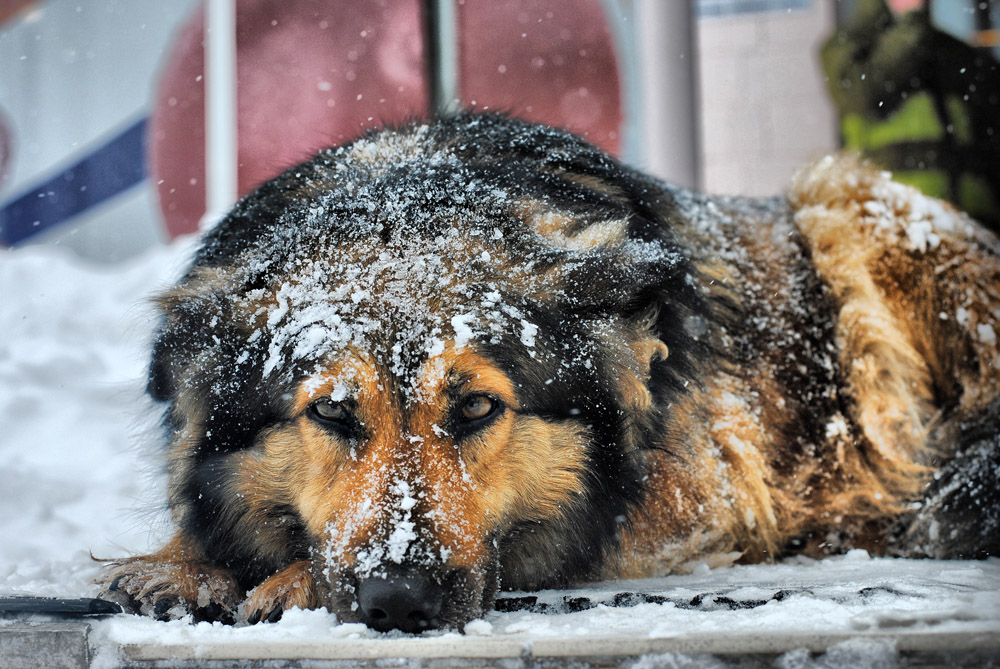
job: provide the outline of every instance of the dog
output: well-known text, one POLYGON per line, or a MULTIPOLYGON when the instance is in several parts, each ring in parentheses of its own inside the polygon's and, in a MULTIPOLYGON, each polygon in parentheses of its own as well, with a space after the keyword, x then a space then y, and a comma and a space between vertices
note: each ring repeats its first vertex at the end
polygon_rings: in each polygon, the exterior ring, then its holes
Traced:
POLYGON ((754 199, 700 195, 644 176, 569 133, 495 114, 462 115, 374 132, 292 168, 247 196, 205 238, 184 278, 156 301, 162 316, 152 349, 147 393, 163 405, 174 538, 156 553, 111 561, 100 576, 101 595, 147 615, 254 623, 277 620, 290 607, 319 608, 378 630, 458 629, 491 609, 499 589, 533 590, 595 579, 665 575, 697 566, 773 560, 795 553, 821 557, 857 546, 882 555, 980 558, 1000 552, 1000 242, 951 205, 925 197, 855 158, 827 158, 798 174, 786 198, 754 199))

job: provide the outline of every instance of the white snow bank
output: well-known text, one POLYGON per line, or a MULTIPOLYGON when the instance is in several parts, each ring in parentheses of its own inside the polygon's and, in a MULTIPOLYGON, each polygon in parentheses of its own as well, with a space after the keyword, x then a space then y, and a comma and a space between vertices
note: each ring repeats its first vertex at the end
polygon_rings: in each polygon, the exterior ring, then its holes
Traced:
POLYGON ((44 594, 85 595, 97 570, 88 555, 112 557, 143 549, 161 539, 149 527, 163 525, 160 465, 152 460, 158 416, 143 395, 148 343, 153 323, 148 299, 152 292, 174 281, 191 247, 182 242, 129 264, 111 267, 89 265, 57 247, 33 246, 14 251, 0 250, 0 487, 0 592, 26 591, 44 594))
MULTIPOLYGON (((842 634, 913 630, 941 632, 1000 633, 1000 559, 982 562, 853 558, 840 556, 818 561, 799 559, 778 565, 747 565, 705 570, 698 574, 666 578, 607 582, 564 591, 531 593, 538 601, 563 612, 547 613, 528 611, 492 612, 467 627, 467 635, 524 639, 608 637, 658 638, 702 634, 842 634), (664 596, 667 602, 617 606, 599 604, 621 593, 641 593, 664 596), (583 597, 596 606, 573 612, 583 597)), ((266 641, 406 638, 401 632, 378 633, 358 623, 338 624, 335 617, 323 609, 315 611, 290 610, 279 623, 237 627, 181 620, 164 623, 141 617, 117 617, 100 622, 108 638, 120 644, 158 643, 170 645, 235 644, 266 641)), ((454 631, 426 632, 421 638, 449 637, 454 631)), ((526 593, 503 593, 501 598, 522 596, 526 593)))

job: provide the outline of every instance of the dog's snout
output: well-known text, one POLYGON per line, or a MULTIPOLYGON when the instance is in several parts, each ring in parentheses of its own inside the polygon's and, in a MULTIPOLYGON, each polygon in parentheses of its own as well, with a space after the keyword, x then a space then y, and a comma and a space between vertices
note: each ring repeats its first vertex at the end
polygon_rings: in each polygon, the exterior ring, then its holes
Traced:
POLYGON ((397 576, 373 577, 359 581, 357 589, 358 602, 363 620, 371 628, 380 631, 398 629, 411 634, 438 627, 444 596, 444 588, 430 576, 419 574, 408 574, 397 576))

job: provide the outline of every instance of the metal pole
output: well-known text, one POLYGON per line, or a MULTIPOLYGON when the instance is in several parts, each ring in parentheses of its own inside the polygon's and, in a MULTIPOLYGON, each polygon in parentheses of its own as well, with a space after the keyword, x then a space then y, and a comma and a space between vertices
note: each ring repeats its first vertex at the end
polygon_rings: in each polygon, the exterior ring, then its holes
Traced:
POLYGON ((205 148, 206 170, 205 180, 206 210, 199 226, 206 232, 225 216, 238 197, 237 167, 238 163, 236 37, 235 0, 206 0, 205 57, 205 148))
POLYGON ((461 108, 458 96, 458 41, 454 0, 424 0, 425 43, 427 47, 427 74, 429 102, 433 115, 443 117, 455 114, 461 108))
POLYGON ((640 75, 642 134, 646 148, 643 162, 646 170, 656 176, 683 186, 698 188, 701 179, 696 35, 691 5, 689 1, 636 0, 634 7, 634 23, 638 44, 640 75))

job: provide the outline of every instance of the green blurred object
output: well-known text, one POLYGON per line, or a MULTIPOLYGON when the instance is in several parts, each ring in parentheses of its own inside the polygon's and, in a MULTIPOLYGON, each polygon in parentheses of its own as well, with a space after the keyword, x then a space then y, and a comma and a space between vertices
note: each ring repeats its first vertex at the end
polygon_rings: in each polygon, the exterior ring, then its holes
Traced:
POLYGON ((979 50, 933 27, 927 10, 914 10, 896 17, 882 0, 858 0, 849 23, 835 32, 822 49, 821 56, 830 93, 841 119, 841 134, 846 147, 858 150, 878 164, 893 171, 895 178, 928 194, 949 200, 996 231, 1000 231, 1000 63, 985 50, 979 50))

